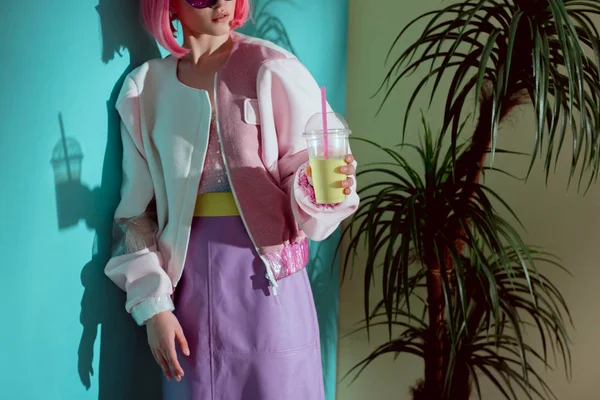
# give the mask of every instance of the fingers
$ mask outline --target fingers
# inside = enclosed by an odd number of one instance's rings
[[[350,177],[343,181],[342,182],[342,186],[344,189],[343,191],[345,195],[350,195],[352,191],[352,189],[351,188],[354,183],[354,180]]]
[[[348,165],[341,167],[341,172],[349,176],[348,178],[342,182],[343,191],[346,196],[350,195],[352,191],[351,187],[353,186],[354,182],[353,178],[349,177],[355,175],[356,171],[355,167],[351,164],[355,161],[353,155],[349,154],[345,157],[345,161]]]
[[[155,359],[164,372],[167,379],[171,380],[174,378],[179,382],[184,375],[184,371],[179,363],[176,348],[176,339],[178,342],[182,352],[186,356],[190,354],[188,343],[183,334],[182,329],[174,315],[171,313],[161,313],[153,317],[147,325],[148,342]]]
[[[176,332],[176,339],[178,343],[181,350],[185,356],[189,356],[190,354],[189,346],[186,339],[182,329],[180,326]]]
[[[347,175],[354,175],[356,171],[355,172],[355,167],[352,165],[347,165],[340,168],[341,172]]]
[[[307,165],[305,169],[305,173],[307,177],[308,181],[311,186],[313,185],[312,174],[312,170],[310,166],[311,165]]]
[[[175,347],[175,343],[174,340],[168,343],[167,349],[163,350],[163,355],[167,361],[172,370],[176,380],[180,381],[182,376],[185,374],[182,368],[179,363]]]
[[[156,361],[159,365],[163,371],[168,380],[172,380],[173,378],[169,367],[166,360],[164,358],[159,350],[151,349],[153,355]]]

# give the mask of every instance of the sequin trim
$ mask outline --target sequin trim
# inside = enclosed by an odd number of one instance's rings
[[[308,238],[299,243],[288,244],[279,252],[266,254],[263,258],[267,266],[273,273],[276,280],[280,280],[305,268],[309,258],[309,253]]]

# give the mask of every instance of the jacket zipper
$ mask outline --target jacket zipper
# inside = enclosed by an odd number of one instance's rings
[[[213,97],[215,113],[215,120],[217,135],[219,139],[219,143],[221,150],[221,154],[233,196],[235,202],[240,214],[241,219],[257,253],[265,265],[266,273],[266,277],[272,288],[273,295],[276,296],[278,284],[273,273],[269,267],[267,262],[260,253],[245,219],[236,194],[234,186],[232,182],[229,169],[225,155],[225,153],[220,127],[217,94],[218,72],[216,72],[214,79]]]

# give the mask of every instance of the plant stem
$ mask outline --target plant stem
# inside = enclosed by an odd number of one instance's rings
[[[444,376],[445,327],[444,320],[444,309],[443,284],[439,268],[435,266],[429,266],[427,274],[428,307],[429,311],[429,334],[428,342],[426,346],[425,363],[425,382],[428,398],[435,399],[439,399],[441,395]]]
[[[444,398],[443,387],[448,364],[449,348],[444,315],[446,306],[444,296],[442,273],[446,274],[450,278],[454,265],[449,249],[441,242],[436,243],[431,235],[426,235],[430,244],[426,250],[428,308],[429,318],[429,331],[425,351],[425,391],[427,399],[436,400]],[[457,181],[472,183],[472,185],[466,185],[461,200],[461,205],[466,208],[471,200],[482,173],[482,169],[491,144],[492,134],[491,130],[493,105],[492,94],[483,90],[480,105],[480,116],[472,140],[470,148],[457,160],[456,177]],[[445,397],[454,400],[468,400],[471,391],[469,370],[458,359],[453,378],[450,393]],[[455,254],[462,254],[465,244],[462,238],[467,237],[464,226],[456,226],[453,244]],[[501,122],[513,107],[521,103],[517,96],[507,96],[507,101],[503,103],[499,113]],[[476,316],[469,320],[469,334],[474,334],[479,327],[483,314],[478,310]],[[431,227],[427,230],[435,232],[435,228]],[[439,265],[441,259],[445,265]],[[470,220],[464,222],[469,226]],[[442,254],[439,258],[435,254]]]

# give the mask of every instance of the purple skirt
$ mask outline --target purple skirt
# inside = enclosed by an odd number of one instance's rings
[[[278,295],[274,297],[268,287],[264,265],[258,256],[247,233],[240,217],[194,217],[188,253],[182,279],[175,293],[175,314],[180,322],[189,344],[191,355],[185,358],[178,349],[178,356],[185,374],[181,382],[163,380],[163,399],[171,400],[324,400],[318,325],[312,293],[306,269],[279,281]]]

